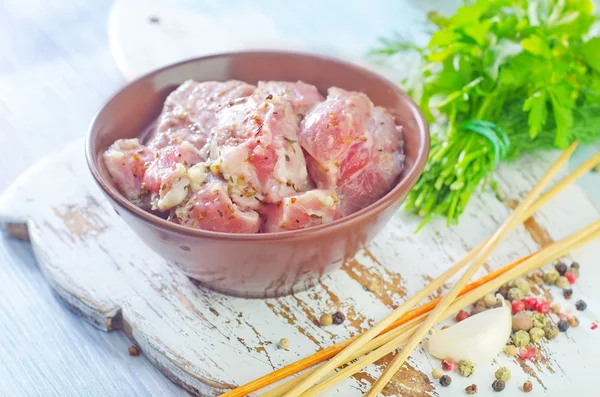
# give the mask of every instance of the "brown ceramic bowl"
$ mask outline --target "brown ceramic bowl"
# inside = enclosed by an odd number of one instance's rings
[[[315,55],[285,52],[266,51],[262,52],[239,52],[196,58],[159,69],[133,81],[111,98],[95,117],[88,132],[86,146],[88,164],[94,178],[116,211],[147,245],[167,260],[173,262],[184,272],[204,285],[227,294],[246,297],[268,297],[279,296],[303,290],[311,286],[323,275],[337,269],[380,231],[398,208],[423,171],[429,153],[429,136],[428,127],[419,109],[397,85],[368,70],[333,59]],[[235,79],[255,84],[260,80],[273,80],[302,81],[315,85],[324,95],[329,87],[335,86],[367,94],[375,104],[388,108],[404,128],[406,161],[404,170],[395,187],[386,195],[375,203],[351,215],[328,224],[303,230],[261,234],[232,234],[193,229],[169,222],[144,211],[127,201],[116,188],[103,162],[102,152],[117,139],[137,137],[151,125],[159,114],[166,96],[187,78],[202,81]]]

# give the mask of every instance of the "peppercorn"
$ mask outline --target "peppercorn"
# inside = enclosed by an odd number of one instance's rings
[[[568,280],[565,276],[561,276],[556,280],[555,285],[559,288],[564,289],[569,287],[570,285],[569,281]]]
[[[475,302],[474,307],[484,307],[485,309],[486,305],[484,299],[480,299]]]
[[[560,276],[558,272],[554,269],[550,270],[544,271],[543,277],[544,283],[548,284],[549,285],[553,285]]]
[[[525,310],[525,304],[520,300],[514,300],[511,302],[512,312],[514,314],[524,311],[522,310]]]
[[[139,349],[135,346],[131,346],[128,348],[128,352],[130,356],[138,356],[139,354]]]
[[[568,268],[566,264],[562,262],[559,262],[555,267],[556,271],[558,272],[560,276],[562,276],[567,272]]]
[[[510,286],[507,284],[505,284],[496,292],[505,298],[506,299],[507,299],[508,293],[509,289],[510,291]]]
[[[524,331],[520,330],[522,331],[517,331],[513,336],[513,342],[516,347],[525,346],[530,342],[530,337],[528,332]]]
[[[289,339],[285,338],[281,338],[279,342],[279,347],[282,349],[288,350],[290,346],[290,342]]]
[[[569,326],[574,328],[578,326],[579,326],[580,322],[577,317],[573,316],[572,316],[568,318],[567,321],[569,325]]]
[[[530,316],[524,312],[520,312],[512,316],[512,328],[513,332],[521,331],[529,331],[533,327],[533,323]]]
[[[582,300],[580,300],[575,303],[576,310],[577,309],[579,311],[583,311],[587,308],[587,304]]]
[[[471,316],[464,310],[462,310],[458,312],[455,318],[456,321],[459,322],[464,320]]]
[[[540,270],[536,270],[529,276],[531,281],[535,284],[538,285],[542,284],[543,280],[543,274]]]
[[[532,321],[534,327],[543,328],[547,325],[548,321],[548,320],[545,315],[544,315],[540,313],[533,313],[531,316]]]
[[[477,385],[475,384],[471,384],[465,388],[466,393],[469,394],[476,394],[478,390]]]
[[[442,360],[441,364],[444,371],[450,371],[454,369],[458,364],[453,359],[449,358],[446,358]]]
[[[507,382],[510,380],[511,374],[508,368],[504,367],[502,367],[497,370],[496,369],[495,375],[496,379],[501,380],[505,382]]]
[[[569,329],[569,325],[567,321],[562,319],[558,321],[557,326],[560,332],[565,332]]]
[[[452,382],[452,378],[451,377],[447,375],[443,375],[440,379],[439,381],[441,386],[445,387],[449,386]]]
[[[511,357],[512,357],[516,356],[517,352],[517,350],[515,346],[513,345],[507,345],[504,350],[505,354]]]
[[[550,311],[550,306],[548,302],[544,301],[540,301],[536,306],[536,311],[539,313],[544,314],[548,314]]]
[[[524,298],[525,294],[522,290],[516,287],[512,287],[508,292],[507,298],[512,301],[513,300],[521,300]]]
[[[532,327],[529,332],[530,338],[533,343],[537,343],[542,340],[542,339],[545,335],[545,333],[543,329],[535,327]]]
[[[580,269],[580,264],[577,262],[573,262],[570,266],[570,268]]]
[[[505,382],[501,380],[497,379],[492,383],[492,387],[494,391],[499,392],[504,390],[505,388]]]
[[[529,360],[531,359],[537,355],[537,350],[535,347],[531,346],[524,346],[519,348],[519,356],[524,360]]]
[[[527,380],[528,381],[525,381],[522,387],[523,391],[526,393],[528,393],[532,391],[533,387],[533,385],[531,381]]]
[[[345,321],[345,317],[343,313],[339,312],[337,312],[332,315],[332,322],[337,325],[341,324]]]
[[[323,313],[325,314],[322,314],[319,321],[322,326],[328,326],[332,324],[333,322],[333,320],[332,315],[328,313]]]
[[[437,368],[432,371],[432,377],[435,379],[440,379],[443,375],[443,373],[441,369]]]
[[[538,299],[532,296],[528,296],[524,298],[523,301],[525,305],[525,309],[530,311],[535,310],[536,307],[538,303]]]
[[[470,314],[471,316],[475,315],[487,310],[487,309],[484,305],[484,307],[479,306],[475,306],[471,309]]]
[[[565,277],[566,277],[570,284],[574,284],[576,281],[577,277],[574,273],[568,272],[566,274],[565,272]]]
[[[459,362],[458,369],[459,373],[463,376],[468,377],[472,375],[474,371],[474,366],[472,362],[468,360],[462,360],[460,361]]]
[[[379,290],[380,286],[380,285],[379,281],[375,279],[372,279],[368,281],[367,288],[370,292],[375,292]]]
[[[579,278],[579,270],[580,269],[576,268],[571,267],[567,273],[571,273],[572,274],[577,278]]]
[[[487,308],[490,308],[495,307],[498,302],[498,301],[497,297],[493,294],[486,294],[483,299],[484,303]]]
[[[514,284],[516,288],[520,289],[523,293],[528,293],[531,289],[531,287],[528,281],[524,278],[520,278],[516,280],[515,280]]]
[[[570,299],[572,296],[573,292],[574,291],[570,288],[563,290],[563,295],[565,299]]]
[[[558,327],[552,324],[548,324],[544,329],[544,331],[546,338],[550,340],[554,339],[558,336],[559,332],[559,331]]]
[[[559,313],[561,309],[561,305],[558,303],[553,303],[551,306],[551,311],[556,314],[557,313]]]

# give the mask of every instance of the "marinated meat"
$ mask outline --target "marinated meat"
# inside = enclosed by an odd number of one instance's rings
[[[256,93],[267,96],[271,94],[280,96],[291,102],[293,108],[296,113],[303,115],[311,109],[316,104],[323,101],[324,97],[319,92],[315,86],[299,81],[295,83],[293,82],[270,81],[266,82],[262,81],[258,83],[258,84]]]

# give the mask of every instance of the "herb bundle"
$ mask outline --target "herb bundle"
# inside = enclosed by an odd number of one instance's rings
[[[429,161],[424,173],[407,197],[405,208],[424,217],[422,226],[435,215],[446,216],[448,224],[456,223],[472,194],[490,178],[499,161],[514,159],[523,153],[552,148],[565,149],[575,140],[588,144],[600,137],[600,39],[592,33],[598,26],[591,0],[467,0],[451,18],[432,13],[427,16],[436,28],[427,46],[420,47],[400,39],[382,40],[381,45],[373,54],[387,56],[402,52],[417,51],[423,63],[419,83],[407,91],[417,101],[430,122],[436,122],[443,127],[443,133],[433,136]]]

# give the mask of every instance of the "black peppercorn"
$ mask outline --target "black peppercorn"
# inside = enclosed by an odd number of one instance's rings
[[[338,325],[343,323],[345,320],[345,316],[341,312],[337,312],[333,314],[332,318],[333,324],[334,324]]]
[[[497,379],[492,383],[492,387],[494,391],[499,392],[504,390],[505,388],[505,382]]]
[[[557,324],[557,326],[560,332],[565,332],[569,329],[569,325],[567,321],[565,320],[559,320]]]
[[[440,385],[444,387],[445,387],[449,386],[452,382],[452,378],[451,377],[447,375],[443,375],[440,379]]]
[[[577,309],[579,311],[583,311],[587,308],[587,304],[582,300],[580,300],[575,303],[576,310]]]
[[[578,262],[574,262],[569,266],[572,268],[579,269],[580,267],[580,266]]]
[[[572,296],[573,292],[573,290],[569,288],[570,289],[565,289],[563,290],[563,294],[564,298],[568,299]]]
[[[567,265],[565,263],[561,262],[555,266],[556,271],[562,276],[568,271]]]

